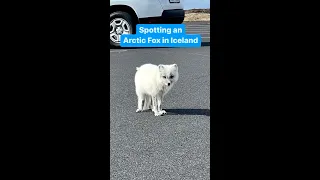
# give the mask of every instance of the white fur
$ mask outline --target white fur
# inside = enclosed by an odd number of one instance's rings
[[[161,65],[145,64],[140,67],[135,68],[137,71],[135,75],[135,82],[136,92],[138,99],[138,108],[135,112],[140,112],[144,110],[152,109],[156,117],[157,116],[166,114],[166,110],[162,110],[161,105],[163,101],[163,98],[170,90],[177,81],[179,77],[178,71],[178,67],[176,64],[166,65]]]

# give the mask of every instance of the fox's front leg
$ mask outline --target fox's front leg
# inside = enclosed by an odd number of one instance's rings
[[[163,110],[162,109],[163,95],[161,95],[157,97],[158,108],[158,112],[162,115],[167,113],[165,112],[167,111]]]
[[[158,110],[158,98],[155,96],[153,96],[152,99],[152,104],[153,106],[152,111],[153,111],[155,116],[159,116],[162,115]]]

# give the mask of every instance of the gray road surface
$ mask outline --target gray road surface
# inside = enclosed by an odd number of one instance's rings
[[[110,137],[110,180],[168,180],[172,179],[195,180],[209,180],[210,168],[210,58],[209,60],[210,53],[209,46],[205,46],[200,48],[146,48],[124,49],[110,49],[110,55]],[[165,96],[163,107],[169,114],[159,117],[155,117],[151,111],[139,113],[134,112],[137,108],[137,100],[134,87],[134,75],[137,67],[145,63],[162,64],[170,64],[174,63],[178,64],[179,68],[180,79],[170,92]],[[203,31],[208,29],[208,27],[193,27],[186,32],[197,31]],[[204,32],[202,37],[206,37]]]
[[[191,23],[185,23],[186,25],[186,33],[189,34],[200,34],[202,38],[202,42],[210,42],[210,24],[207,22],[193,22]]]

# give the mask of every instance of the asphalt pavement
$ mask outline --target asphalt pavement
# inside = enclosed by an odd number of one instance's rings
[[[209,24],[201,23],[187,23],[187,34],[201,34],[203,43],[202,48],[132,48],[110,49],[110,179],[115,180],[168,180],[172,179],[195,180],[208,180],[210,172],[210,53],[210,43]],[[136,113],[137,105],[137,98],[135,93],[134,78],[136,67],[146,63],[161,64],[171,64],[176,63],[179,68],[179,79],[176,84],[164,99],[163,108],[167,111],[167,115],[163,116],[155,117],[151,111]]]
[[[202,38],[202,42],[210,42],[210,26],[209,22],[188,22],[190,23],[185,23],[186,27],[186,34],[200,34]]]

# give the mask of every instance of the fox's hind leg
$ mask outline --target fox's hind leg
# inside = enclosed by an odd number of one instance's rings
[[[138,110],[137,108],[136,112],[140,112],[144,110],[143,109],[145,101],[145,95],[144,94],[140,94],[136,96],[138,96]]]
[[[143,108],[143,110],[148,110],[152,108],[151,96],[147,95],[145,95],[145,100]]]

